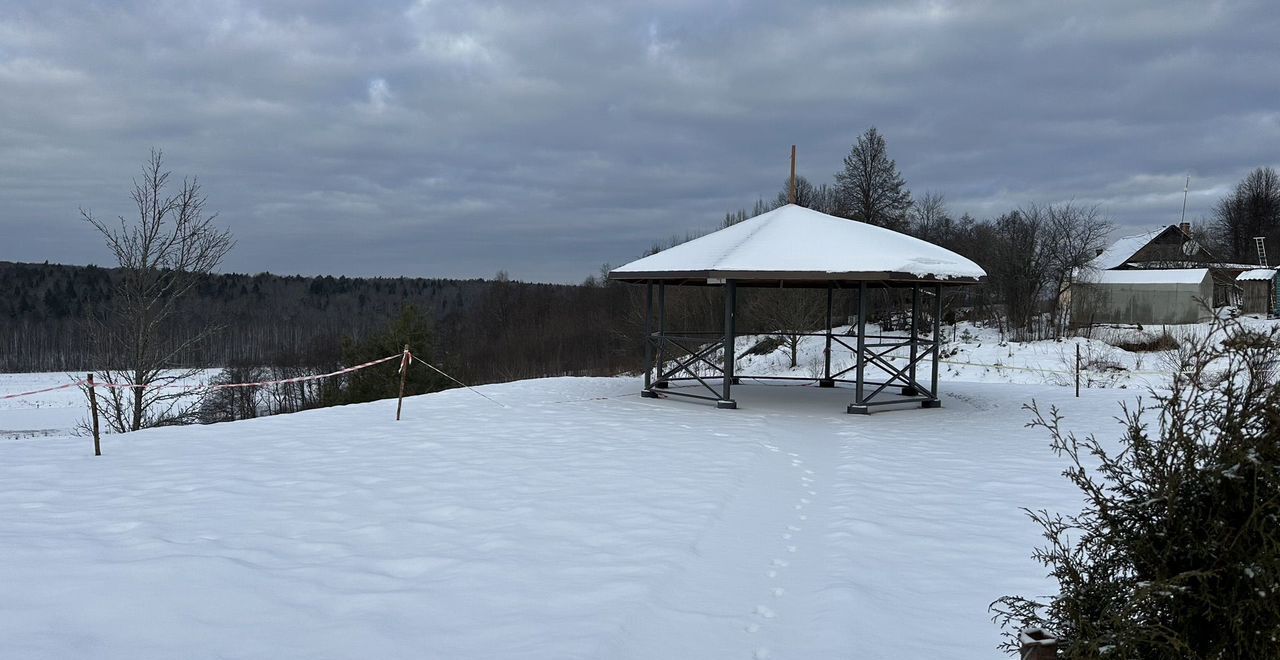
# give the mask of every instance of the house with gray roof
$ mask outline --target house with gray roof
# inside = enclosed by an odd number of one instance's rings
[[[1242,289],[1236,278],[1256,265],[1224,263],[1192,236],[1189,224],[1183,223],[1122,237],[1104,249],[1085,267],[1078,270],[1065,296],[1070,310],[1072,324],[1077,326],[1101,323],[1150,325],[1196,323],[1212,317],[1213,309],[1226,305],[1239,305],[1243,303]]]

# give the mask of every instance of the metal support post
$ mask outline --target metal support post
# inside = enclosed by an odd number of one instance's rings
[[[855,401],[847,408],[849,413],[867,414],[869,410],[864,399],[866,352],[866,339],[867,287],[865,282],[859,282],[858,294],[857,341]]]
[[[665,283],[661,282],[658,285],[658,324],[656,342],[656,362],[658,375],[658,379],[651,387],[656,388],[664,389],[668,387],[668,382],[661,379],[662,367],[665,363],[665,357],[664,353],[665,343]]]
[[[652,335],[651,322],[653,310],[653,282],[646,282],[645,299],[644,324],[644,363],[645,367],[643,396],[657,396],[649,391],[652,385],[652,374],[654,366],[653,359],[654,354],[653,347],[654,341]]]
[[[918,311],[919,307],[920,289],[918,284],[912,286],[911,314],[909,327],[910,337],[910,354],[908,384],[902,388],[902,394],[906,396],[915,396],[920,393],[916,386],[917,380],[917,360],[919,340],[919,316]]]
[[[941,408],[939,381],[941,334],[942,298],[942,285],[938,284],[934,286],[934,310],[932,326],[933,343],[932,348],[932,380],[930,389],[932,398],[921,403],[923,408]]]
[[[825,388],[833,388],[835,384],[831,374],[832,350],[832,327],[833,291],[832,284],[827,284],[826,309],[826,330],[825,334],[824,369],[824,375],[823,379],[819,381],[819,386]]]
[[[731,395],[731,389],[734,378],[735,342],[736,282],[729,280],[725,283],[724,296],[725,300],[723,352],[723,379],[721,399],[717,403],[717,408],[728,409],[735,409],[737,406]]]

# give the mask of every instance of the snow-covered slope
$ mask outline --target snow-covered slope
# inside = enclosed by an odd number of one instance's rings
[[[1110,432],[1123,390],[1089,390],[1078,400],[1064,387],[950,383],[944,387],[944,408],[852,416],[843,413],[848,391],[745,384],[736,390],[742,409],[727,411],[684,401],[640,399],[637,380],[562,378],[485,387],[504,408],[463,389],[409,399],[397,424],[394,400],[221,425],[161,429],[104,438],[104,456],[94,459],[84,438],[0,439],[0,658],[695,658],[701,660],[759,658],[995,657],[998,632],[988,619],[987,604],[1004,593],[1041,593],[1050,587],[1028,555],[1039,536],[1018,507],[1070,509],[1078,506],[1042,436],[1026,430],[1021,405],[1031,397],[1062,406],[1073,429]]]

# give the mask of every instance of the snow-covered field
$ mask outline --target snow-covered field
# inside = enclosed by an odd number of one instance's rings
[[[28,438],[69,435],[76,432],[77,427],[89,419],[90,413],[85,393],[79,387],[68,387],[27,397],[0,399],[0,438]],[[74,383],[86,375],[58,372],[40,373],[0,373],[0,396],[47,389]],[[215,369],[198,372],[174,384],[186,387],[202,385],[215,374]],[[106,396],[100,390],[99,397]]]
[[[634,378],[558,378],[488,386],[482,389],[504,407],[460,389],[406,400],[404,420],[394,421],[394,400],[212,426],[167,428],[103,438],[104,456],[93,458],[88,439],[62,436],[0,438],[0,658],[574,658],[667,659],[1000,657],[987,605],[1002,594],[1041,594],[1052,587],[1028,554],[1041,538],[1019,508],[1076,509],[1078,504],[1042,434],[1025,429],[1025,401],[1060,405],[1074,431],[1116,436],[1118,403],[1138,396],[1138,389],[1086,388],[1078,400],[1067,386],[998,382],[998,376],[961,367],[943,383],[943,408],[846,416],[849,390],[745,383],[735,390],[741,409],[727,411],[688,401],[641,399]],[[0,429],[16,426],[5,415],[29,410],[0,408]],[[4,376],[0,394],[21,388]]]
[[[84,403],[84,396],[77,388],[67,388],[30,397],[10,399],[0,399],[0,439],[11,438],[29,438],[69,434],[80,419],[87,416],[87,408]],[[49,388],[75,381],[75,377],[62,373],[23,373],[19,374],[0,374],[0,396]]]
[[[942,382],[980,382],[1074,386],[1075,347],[1080,346],[1082,388],[1134,388],[1143,391],[1150,387],[1163,387],[1172,368],[1171,355],[1165,352],[1130,352],[1111,345],[1119,342],[1149,340],[1166,332],[1179,340],[1205,336],[1210,330],[1210,324],[1195,324],[1146,327],[1096,327],[1091,338],[1073,337],[1064,339],[1023,342],[1006,341],[995,329],[963,323],[944,329],[944,357],[941,361]],[[801,343],[796,368],[790,368],[790,354],[781,349],[764,356],[747,355],[737,362],[736,374],[764,374],[816,379],[821,372],[825,342],[819,337],[805,337]],[[832,352],[833,372],[854,365],[854,352],[836,344]],[[1239,320],[1243,326],[1263,330],[1280,327],[1280,320],[1243,317]],[[738,338],[736,352],[742,356],[760,337]],[[901,364],[907,359],[908,352],[902,348],[891,355]],[[926,375],[930,364],[926,360],[919,369]],[[869,332],[880,332],[873,324],[868,324]],[[842,326],[834,331],[841,333],[849,329]],[[886,334],[906,337],[904,332]],[[855,338],[846,338],[851,345]]]

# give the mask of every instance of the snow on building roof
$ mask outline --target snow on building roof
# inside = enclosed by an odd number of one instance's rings
[[[1244,272],[1237,276],[1236,281],[1265,281],[1274,279],[1276,274],[1276,269],[1262,268],[1256,268]]]
[[[1104,271],[1116,268],[1122,265],[1136,253],[1170,227],[1166,226],[1158,229],[1119,238],[1089,263],[1089,267]]]
[[[773,279],[803,279],[834,280],[847,275],[851,279],[872,279],[919,278],[941,281],[985,277],[985,271],[971,260],[937,245],[881,227],[828,215],[803,207],[790,204],[614,269],[610,274],[611,279],[626,280],[692,278]]]
[[[1196,268],[1192,269],[1142,269],[1120,270],[1105,270],[1092,273],[1084,282],[1091,284],[1184,284],[1197,285],[1203,283],[1210,273],[1209,268]]]

